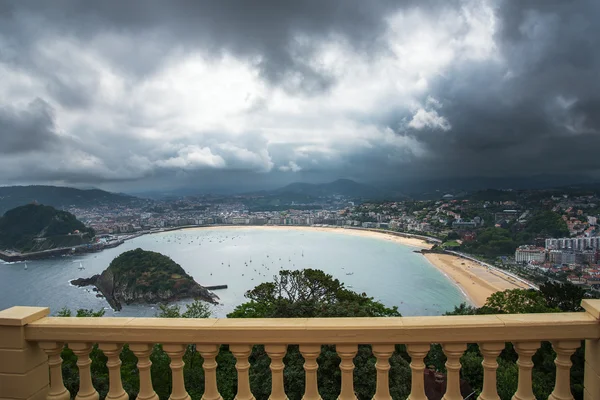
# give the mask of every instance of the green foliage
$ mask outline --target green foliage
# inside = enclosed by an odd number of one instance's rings
[[[119,281],[126,282],[128,286],[133,286],[137,290],[144,292],[154,292],[164,290],[184,290],[194,284],[193,278],[186,273],[181,266],[168,257],[156,252],[142,250],[138,248],[123,253],[114,259],[108,267]]]
[[[543,211],[534,215],[527,223],[525,230],[535,236],[548,237],[569,237],[569,232],[566,223],[562,218],[561,215],[551,211]]]
[[[298,271],[281,270],[272,282],[262,283],[244,295],[251,301],[237,307],[227,317],[234,318],[288,318],[370,316],[400,316],[396,307],[390,308],[385,307],[382,303],[375,301],[364,293],[359,294],[345,288],[343,284],[336,279],[320,270],[306,269]]]
[[[512,239],[510,231],[502,228],[491,227],[485,229],[478,234],[476,241],[469,242],[465,242],[462,247],[463,250],[471,253],[480,254],[490,257],[501,255],[514,253],[518,245],[519,244]]]
[[[586,297],[586,290],[569,282],[563,283],[556,283],[548,282],[540,286],[540,291],[546,300],[548,307],[559,309],[564,312],[578,312],[584,310],[581,306],[581,300]]]
[[[163,318],[209,318],[212,313],[210,307],[207,303],[200,300],[195,300],[186,306],[186,311],[182,313],[179,305],[175,305],[159,304],[159,310],[156,314],[156,317]]]
[[[545,298],[541,292],[534,290],[512,289],[494,293],[488,298],[484,307],[495,313],[500,314],[538,313],[556,312],[560,310],[548,306]]]
[[[40,239],[49,238],[50,247],[47,243],[44,248],[57,247],[67,240],[66,247],[74,244],[82,244],[87,242],[78,235],[68,236],[77,230],[89,238],[95,234],[91,228],[86,228],[84,224],[77,220],[73,214],[48,206],[33,204],[28,204],[8,211],[0,219],[0,247],[25,251],[35,250],[37,243],[34,239]]]
[[[551,211],[542,211],[533,215],[523,227],[520,223],[512,222],[508,229],[492,227],[479,231],[475,241],[462,243],[461,249],[466,252],[491,257],[513,254],[519,245],[530,244],[536,237],[559,237],[570,236],[566,223],[559,214]]]

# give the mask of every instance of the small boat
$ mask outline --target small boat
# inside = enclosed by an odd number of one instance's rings
[[[27,270],[28,268],[27,263],[25,263],[24,268],[24,270]]]
[[[346,275],[353,275],[353,272],[348,272],[350,273],[346,273]]]
[[[78,269],[81,270],[85,269],[81,261],[80,264],[80,265]]]

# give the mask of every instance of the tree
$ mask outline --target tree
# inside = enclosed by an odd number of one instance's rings
[[[244,295],[251,301],[237,307],[227,316],[231,318],[299,318],[322,317],[401,316],[396,307],[389,308],[367,296],[365,293],[359,294],[345,288],[343,284],[338,280],[320,270],[307,269],[298,271],[283,270],[275,277],[273,282],[262,283]]]
[[[483,308],[486,313],[511,314],[526,313],[535,313],[556,312],[560,310],[548,306],[544,297],[539,291],[534,290],[512,289],[494,293],[487,300]]]
[[[186,311],[182,313],[180,305],[174,305],[160,304],[159,309],[155,316],[159,318],[209,318],[212,313],[208,304],[196,298],[192,303],[186,305]]]
[[[564,312],[575,312],[582,311],[581,302],[586,295],[586,290],[569,282],[563,283],[546,282],[540,286],[540,292],[544,297],[548,306],[552,308],[557,308]]]

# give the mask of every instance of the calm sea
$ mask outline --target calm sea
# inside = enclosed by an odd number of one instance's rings
[[[339,232],[297,230],[242,228],[234,229],[228,228],[206,229],[199,228],[148,235],[131,240],[118,247],[98,253],[27,262],[27,270],[24,263],[5,264],[0,261],[0,310],[16,305],[29,306],[49,306],[52,313],[62,308],[106,309],[106,316],[154,316],[157,307],[150,305],[124,305],[122,312],[113,312],[104,299],[97,298],[91,288],[79,288],[70,285],[69,280],[101,273],[115,257],[127,250],[138,248],[155,251],[167,255],[179,264],[202,285],[228,285],[228,289],[215,291],[222,303],[214,308],[214,316],[222,317],[245,301],[244,293],[262,282],[271,281],[280,269],[298,269],[309,268],[320,269],[334,276],[356,292],[364,292],[388,306],[397,306],[403,315],[439,315],[466,300],[460,290],[413,248],[382,239],[349,235]]]

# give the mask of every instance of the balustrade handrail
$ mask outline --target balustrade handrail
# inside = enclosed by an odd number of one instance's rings
[[[46,317],[25,325],[25,340],[32,341],[139,343],[176,343],[275,344],[405,344],[428,343],[466,343],[550,340],[579,340],[600,338],[600,326],[596,317],[587,312],[567,313],[413,317],[349,318],[257,319],[182,319],[108,317],[94,318]]]
[[[138,399],[159,400],[153,388],[150,356],[158,342],[170,359],[172,384],[171,399],[190,400],[184,381],[183,357],[189,344],[194,344],[204,361],[202,365],[205,384],[204,400],[221,400],[216,376],[217,362],[221,344],[227,344],[236,361],[238,388],[236,400],[253,400],[248,374],[253,344],[262,344],[271,362],[271,400],[287,400],[284,383],[284,360],[288,345],[297,344],[304,360],[305,380],[304,400],[320,400],[317,375],[321,345],[333,345],[341,361],[339,365],[341,376],[339,400],[356,400],[353,384],[354,359],[360,344],[371,345],[377,373],[375,400],[392,400],[389,388],[390,359],[396,344],[405,344],[407,353],[411,360],[411,400],[425,400],[425,360],[432,343],[439,343],[446,358],[446,385],[445,400],[459,400],[463,398],[460,383],[461,358],[470,343],[477,344],[483,359],[483,386],[479,399],[498,399],[497,380],[498,357],[505,348],[505,342],[511,342],[518,357],[518,386],[513,399],[535,400],[532,379],[533,358],[543,341],[551,341],[555,353],[556,377],[550,400],[572,400],[570,380],[571,358],[585,339],[584,399],[600,399],[600,300],[585,300],[581,303],[586,312],[565,313],[375,318],[233,319],[96,318],[47,317],[49,309],[39,307],[14,307],[0,312],[0,397],[21,400],[69,400],[71,396],[63,383],[61,352],[66,344],[77,357],[79,384],[76,400],[99,400],[99,395],[93,383],[90,356],[95,344],[106,355],[110,387],[106,398],[110,400],[128,400],[122,383],[120,353],[126,343],[136,357],[140,383]]]

